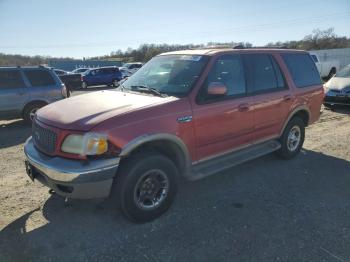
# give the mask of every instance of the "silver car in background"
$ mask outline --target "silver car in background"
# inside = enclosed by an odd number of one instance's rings
[[[50,103],[63,99],[67,97],[67,91],[65,86],[57,76],[51,69],[41,66],[37,67],[0,67],[0,119],[5,120],[19,118],[23,118],[26,122],[31,122],[31,119],[35,114],[38,109]]]
[[[334,106],[335,105],[346,105],[350,106],[350,64],[349,64],[340,71],[333,76],[329,81],[324,84],[325,94],[324,105],[330,107]]]

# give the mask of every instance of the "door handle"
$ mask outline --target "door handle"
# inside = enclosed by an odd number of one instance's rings
[[[242,103],[244,104],[241,104],[238,106],[238,110],[241,112],[245,112],[249,110],[250,106],[249,108],[249,104],[245,103]]]
[[[19,92],[16,94],[21,95],[25,95],[25,92]]]
[[[292,98],[292,96],[290,95],[285,95],[283,98],[284,102],[285,100],[286,102],[291,100]]]

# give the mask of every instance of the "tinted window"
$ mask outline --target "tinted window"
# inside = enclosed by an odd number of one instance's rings
[[[244,72],[243,64],[239,55],[225,55],[217,59],[210,72],[207,79],[205,89],[201,92],[203,92],[204,100],[209,100],[222,99],[222,96],[219,97],[207,96],[207,89],[208,85],[212,82],[220,82],[224,84],[227,88],[227,92],[226,97],[235,96],[241,96],[246,94],[246,88]]]
[[[90,74],[94,76],[95,75],[96,75],[100,74],[100,70],[98,69],[96,70],[92,70]]]
[[[280,68],[270,55],[264,54],[252,54],[250,55],[244,55],[244,59],[248,70],[248,82],[252,91],[259,93],[268,90],[272,90],[282,88],[285,86],[282,74]]]
[[[40,86],[45,86],[54,85],[55,83],[55,82],[51,75],[48,71],[44,70],[25,70],[24,72],[30,83],[33,87]]]
[[[3,70],[5,71],[0,71],[0,88],[14,88],[25,87],[25,85],[22,78],[20,73],[19,70]]]
[[[315,85],[320,85],[321,81],[319,73],[312,58],[307,54],[283,54],[282,56],[291,74],[295,84],[298,88],[303,87]]]

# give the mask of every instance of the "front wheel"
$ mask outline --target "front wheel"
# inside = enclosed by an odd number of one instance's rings
[[[177,180],[178,174],[177,169],[173,162],[168,158],[160,154],[151,152],[140,153],[127,159],[122,165],[120,171],[117,175],[115,181],[112,194],[115,194],[122,211],[130,221],[140,223],[150,221],[162,215],[171,205],[177,193]]]
[[[305,135],[305,126],[304,122],[301,118],[297,117],[295,117],[290,120],[285,129],[280,139],[281,144],[281,148],[277,151],[277,154],[284,159],[290,159],[296,156],[300,151],[302,147],[304,141]]]
[[[46,105],[45,103],[34,103],[26,106],[23,111],[23,119],[24,119],[26,123],[30,124],[34,118],[37,111],[38,110],[42,107]]]

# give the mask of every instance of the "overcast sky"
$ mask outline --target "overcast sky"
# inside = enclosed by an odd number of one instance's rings
[[[350,0],[271,1],[247,0],[242,1],[224,0],[207,1],[173,0],[122,1],[104,0],[95,1],[91,0],[26,0],[0,0],[0,53],[32,55],[66,56],[79,58],[86,57],[104,55],[119,49],[125,50],[129,47],[135,48],[144,43],[161,43],[178,44],[239,41],[250,42],[256,45],[264,45],[269,42],[301,39],[315,28],[325,29],[333,26],[337,34],[350,37]]]

